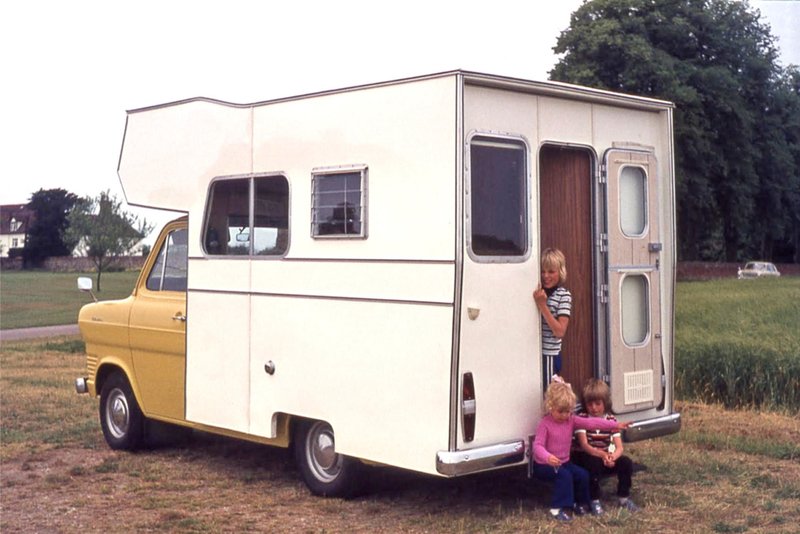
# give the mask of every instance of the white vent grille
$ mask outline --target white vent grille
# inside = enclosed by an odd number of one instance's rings
[[[624,395],[624,404],[627,405],[653,401],[654,397],[653,382],[653,378],[654,374],[652,369],[648,370],[628,373],[624,373],[624,380],[625,384]]]

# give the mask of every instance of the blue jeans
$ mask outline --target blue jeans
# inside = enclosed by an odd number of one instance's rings
[[[589,473],[584,469],[570,462],[563,464],[557,469],[549,465],[534,463],[533,473],[537,478],[555,482],[555,486],[552,497],[551,508],[571,508],[578,504],[589,504]]]

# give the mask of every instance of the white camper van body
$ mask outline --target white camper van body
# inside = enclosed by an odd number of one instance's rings
[[[572,375],[565,355],[566,377],[602,377],[611,384],[615,409],[621,420],[637,422],[625,434],[633,441],[677,431],[681,420],[672,411],[673,298],[675,266],[672,104],[557,83],[540,83],[460,71],[246,105],[194,99],[129,112],[118,172],[129,204],[188,213],[188,281],[185,322],[185,363],[178,381],[185,403],[183,415],[149,413],[147,398],[138,399],[146,416],[259,438],[276,439],[286,418],[325,421],[334,430],[336,453],[431,474],[454,475],[525,463],[529,440],[543,414],[541,320],[531,295],[539,282],[541,249],[545,246],[567,247],[569,224],[560,224],[543,243],[544,218],[584,216],[583,273],[570,268],[578,260],[567,256],[568,282],[584,283],[588,312],[571,320],[570,329],[590,332]],[[258,238],[258,213],[227,213],[227,228],[214,228],[212,191],[222,182],[249,188],[250,210],[258,212],[258,184],[279,184],[288,221],[284,230],[263,231],[275,254],[257,255],[249,237]],[[356,235],[319,234],[317,178],[341,174],[359,177]],[[542,199],[543,166],[562,156],[583,161],[587,199],[579,206]],[[487,191],[495,181],[476,177],[495,168],[495,157],[520,177],[506,194]],[[510,223],[516,252],[491,253],[507,243],[486,242],[476,227]],[[219,254],[209,245],[212,228],[232,243],[243,244],[240,253]],[[550,171],[551,189],[558,190],[559,171]],[[463,390],[469,372],[474,396]]]

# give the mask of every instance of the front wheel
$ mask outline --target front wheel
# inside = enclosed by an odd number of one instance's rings
[[[144,435],[144,425],[145,419],[139,407],[127,378],[120,372],[115,372],[107,378],[102,387],[101,391],[99,412],[103,434],[109,446],[116,450],[133,450],[138,448],[142,443]]]
[[[295,437],[294,453],[296,462],[306,484],[312,492],[317,495],[335,497],[350,497],[359,491],[361,484],[361,470],[362,466],[359,460],[336,453],[333,428],[327,423],[319,421],[304,421],[299,424]]]

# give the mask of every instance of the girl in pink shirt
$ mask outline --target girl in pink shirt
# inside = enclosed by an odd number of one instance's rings
[[[620,428],[626,428],[629,423],[620,423],[603,419],[578,417],[572,414],[577,397],[569,384],[554,382],[549,386],[545,395],[545,407],[549,413],[540,422],[537,428],[533,446],[534,464],[534,475],[542,479],[555,482],[550,513],[553,518],[563,521],[569,521],[573,518],[566,511],[573,508],[579,516],[589,512],[589,473],[584,469],[570,462],[570,453],[573,431],[578,428],[614,431]]]

